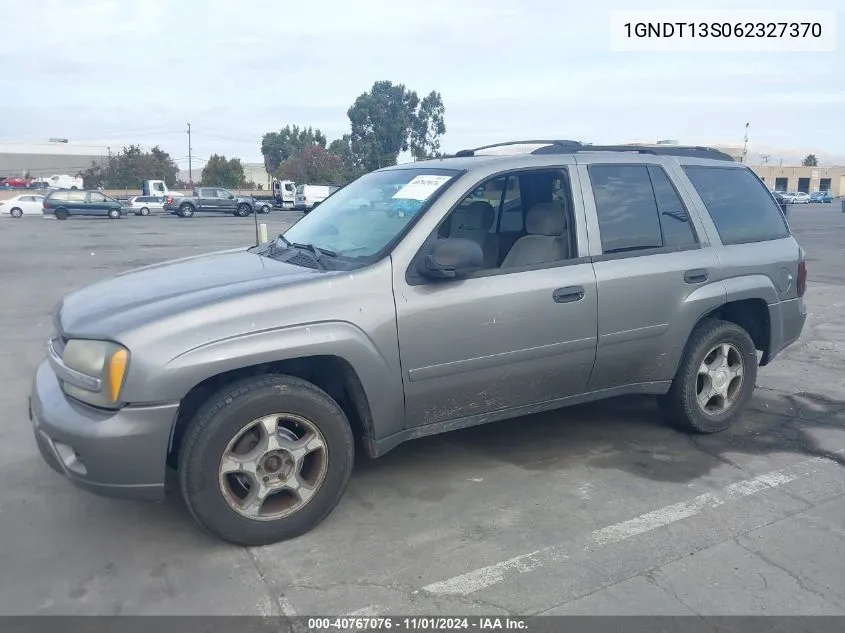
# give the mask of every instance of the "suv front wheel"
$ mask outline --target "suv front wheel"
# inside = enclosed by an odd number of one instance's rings
[[[309,382],[290,376],[265,376],[246,380],[226,387],[209,399],[192,419],[183,437],[178,463],[180,488],[188,508],[199,524],[216,536],[234,544],[249,546],[265,545],[301,535],[319,524],[338,503],[347,485],[354,461],[354,442],[350,426],[344,412],[328,394]]]
[[[661,406],[669,422],[684,430],[699,433],[713,433],[727,429],[738,420],[753,395],[757,374],[757,355],[754,343],[747,331],[735,323],[714,319],[707,319],[698,325],[691,335],[679,368],[668,393],[660,399]]]

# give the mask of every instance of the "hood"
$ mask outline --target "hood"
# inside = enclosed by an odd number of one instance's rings
[[[93,284],[67,295],[58,306],[56,317],[63,333],[76,336],[116,336],[118,332],[187,310],[198,308],[214,302],[267,288],[314,278],[320,271],[281,262],[241,249],[237,249],[173,260],[129,271],[110,279]]]

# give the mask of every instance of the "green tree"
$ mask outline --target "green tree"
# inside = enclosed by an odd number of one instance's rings
[[[157,146],[149,152],[144,152],[138,145],[130,145],[115,155],[111,156],[105,160],[94,162],[90,168],[80,173],[86,187],[93,188],[101,187],[108,189],[139,189],[142,181],[150,179],[163,180],[170,186],[175,186],[178,172],[178,167],[169,154]]]
[[[296,155],[283,162],[278,172],[281,178],[291,180],[300,183],[337,183],[343,180],[344,175],[343,162],[340,157],[329,152],[321,146],[313,145],[303,149]]]
[[[312,146],[326,147],[327,138],[319,129],[305,128],[300,128],[296,125],[289,125],[277,132],[268,132],[262,138],[261,149],[267,171],[272,174],[276,173],[283,162],[298,154],[307,147]]]
[[[407,89],[404,84],[394,84],[389,81],[376,81],[370,91],[360,95],[347,112],[351,125],[350,144],[351,150],[364,169],[368,171],[396,163],[399,153],[410,148],[415,158],[424,158],[436,153],[440,145],[439,139],[445,132],[445,109],[440,94],[434,91],[421,101],[416,92]]]
[[[341,173],[340,182],[347,183],[361,176],[365,171],[359,157],[352,150],[350,134],[345,134],[342,138],[336,139],[329,145],[328,152],[337,157],[341,160]]]
[[[803,159],[802,164],[804,166],[814,167],[818,166],[818,158],[813,154],[809,154]]]
[[[433,91],[421,100],[419,108],[411,122],[409,146],[412,154],[417,160],[439,156],[440,139],[446,131],[445,120],[445,108],[440,93]]]
[[[204,185],[234,188],[241,187],[245,182],[245,174],[243,166],[240,159],[234,158],[227,160],[225,156],[213,154],[209,159],[202,171],[201,179]]]

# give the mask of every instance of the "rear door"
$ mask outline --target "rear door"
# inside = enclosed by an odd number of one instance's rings
[[[720,263],[697,216],[693,202],[679,182],[670,162],[655,155],[653,163],[643,163],[642,158],[618,157],[612,162],[598,155],[593,157],[577,156],[590,231],[589,238],[598,291],[598,342],[595,368],[590,379],[589,390],[593,391],[638,384],[647,392],[653,382],[671,379],[690,330],[701,315],[724,300]]]
[[[201,211],[220,211],[219,200],[217,194],[217,190],[214,188],[203,187],[198,190],[198,202]]]

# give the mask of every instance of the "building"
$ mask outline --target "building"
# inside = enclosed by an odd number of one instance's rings
[[[270,177],[263,163],[243,163],[245,181],[248,183],[252,182],[258,187],[264,190],[271,190]],[[181,182],[189,183],[189,171],[182,166],[177,175],[177,179]],[[196,183],[201,180],[202,172],[202,165],[193,167],[193,182]]]
[[[808,193],[819,191],[830,191],[834,197],[845,196],[845,167],[814,167],[792,166],[753,165],[751,167],[764,181],[770,189],[777,191],[798,191]]]
[[[48,142],[32,143],[0,143],[0,178],[14,176],[47,177],[58,174],[74,176],[91,167],[93,163],[107,160],[111,148],[105,146],[83,145],[74,144],[62,139],[54,139]]]

